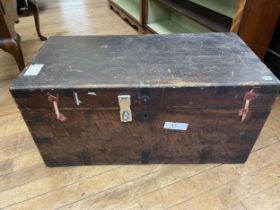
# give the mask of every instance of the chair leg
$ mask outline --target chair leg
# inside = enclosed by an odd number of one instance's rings
[[[37,5],[36,0],[28,0],[28,5],[30,8],[33,14],[35,23],[36,30],[39,37],[41,41],[43,41],[47,40],[47,38],[41,34],[40,27],[39,14],[39,10]]]
[[[11,52],[10,50],[10,55],[11,53],[14,57],[16,61],[20,72],[25,68],[25,65],[22,51],[20,46],[15,47]]]
[[[25,68],[24,58],[23,55],[20,44],[20,37],[18,37],[17,40],[13,39],[6,39],[2,41],[0,39],[0,48],[12,55],[16,61],[20,72]]]

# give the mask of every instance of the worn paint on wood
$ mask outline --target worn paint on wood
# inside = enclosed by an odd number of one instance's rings
[[[212,33],[210,34],[191,34],[169,35],[125,36],[83,36],[51,37],[31,63],[44,64],[44,70],[36,77],[24,77],[22,73],[12,86],[13,89],[29,88],[31,89],[54,88],[90,88],[135,87],[139,88],[148,87],[182,87],[223,86],[266,85],[277,85],[278,81],[274,76],[266,67],[239,38],[235,34],[227,33]],[[271,80],[264,80],[263,76],[270,76]]]
[[[52,37],[31,63],[45,64],[38,76],[24,76],[24,71],[11,86],[11,92],[39,149],[46,164],[50,166],[59,166],[101,164],[168,163],[238,163],[246,161],[268,115],[279,88],[279,82],[274,76],[245,45],[235,34],[211,34],[127,36]],[[124,123],[120,121],[118,95],[131,95],[132,122]],[[164,129],[165,122],[188,123],[188,130],[170,130]],[[248,93],[254,93],[254,98],[248,97]],[[240,116],[241,111],[245,116]]]

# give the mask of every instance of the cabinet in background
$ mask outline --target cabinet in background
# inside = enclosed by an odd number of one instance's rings
[[[279,16],[280,0],[108,0],[110,7],[129,23],[136,28],[138,32],[143,34],[152,33],[164,34],[181,33],[225,32],[232,32],[237,33],[256,54],[262,59],[264,56],[269,44]]]

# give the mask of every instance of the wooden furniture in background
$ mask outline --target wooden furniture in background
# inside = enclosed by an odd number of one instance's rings
[[[163,34],[174,33],[203,32],[219,32],[238,31],[238,27],[240,22],[245,3],[245,0],[200,0],[132,0],[109,0],[109,4],[112,9],[116,11],[120,11],[121,16],[125,16],[129,23],[134,22],[142,28],[138,28],[138,32],[147,32]]]
[[[14,25],[18,20],[17,16],[16,3],[15,1],[7,0],[0,0],[0,48],[9,53],[14,57],[17,63],[18,67],[20,71],[24,69],[25,65],[21,47],[20,42],[20,38],[19,34],[15,32]]]
[[[46,36],[45,38],[41,33],[40,28],[39,14],[39,10],[38,5],[36,0],[17,0],[17,11],[19,15],[23,16],[27,16],[31,14],[33,14],[36,28],[36,31],[41,41],[45,41],[46,40]]]
[[[115,0],[113,1],[109,1],[110,3],[110,9],[111,9],[116,12],[119,16],[125,20],[134,28],[140,33],[146,33],[146,29],[142,26],[146,23],[146,5],[144,1],[140,0],[128,0],[130,1],[124,0]]]
[[[29,0],[27,1],[28,5],[28,6],[31,10],[33,14],[35,23],[36,30],[39,37],[41,41],[44,41],[48,39],[46,37],[42,35],[40,28],[39,14],[39,10],[38,7],[36,0]]]
[[[262,60],[270,42],[278,20],[280,13],[280,0],[247,0],[243,17],[240,25],[239,34],[246,43]]]
[[[231,24],[231,28],[230,31],[236,33],[238,33],[240,26],[241,21],[243,16],[244,9],[246,4],[246,0],[238,0],[237,3],[235,14],[234,18],[233,19]]]
[[[147,19],[147,23],[146,27],[153,33],[181,33],[204,32],[229,32],[235,15],[235,9],[237,5],[236,0],[225,1],[222,5],[221,2],[223,1],[217,0],[212,1],[200,0],[185,1],[179,0],[145,0],[148,5]]]
[[[134,22],[139,33],[151,33],[166,34],[170,33],[209,32],[225,32],[230,31],[238,34],[251,48],[260,58],[263,58],[275,28],[279,15],[279,0],[132,0],[108,0],[110,7],[114,10],[120,11],[121,16],[128,20],[129,23]]]
[[[18,22],[17,10],[16,5],[16,1],[14,0],[0,0],[0,48],[6,52],[10,53],[15,59],[17,63],[18,67],[20,71],[24,69],[25,65],[22,51],[20,41],[20,36],[15,30],[14,26],[16,22]],[[35,24],[38,36],[42,41],[46,40],[46,36],[45,38],[41,33],[40,28],[38,8],[35,0],[28,0],[28,4],[34,16]]]

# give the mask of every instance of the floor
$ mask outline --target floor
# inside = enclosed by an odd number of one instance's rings
[[[10,209],[129,209],[239,209],[244,210],[271,209],[280,209],[280,109],[280,99],[277,99],[272,112],[246,164],[236,165],[209,164],[205,165],[156,165],[134,166],[99,166],[60,168],[49,168],[45,166],[21,117],[8,91],[9,84],[18,74],[15,62],[10,55],[0,51],[0,208]],[[46,8],[41,13],[42,30],[45,35],[96,34],[135,34],[137,33],[109,9],[106,0],[45,0]],[[20,23],[15,27],[22,36],[22,42],[25,60],[29,61],[43,44],[36,36],[32,17],[20,18]]]

